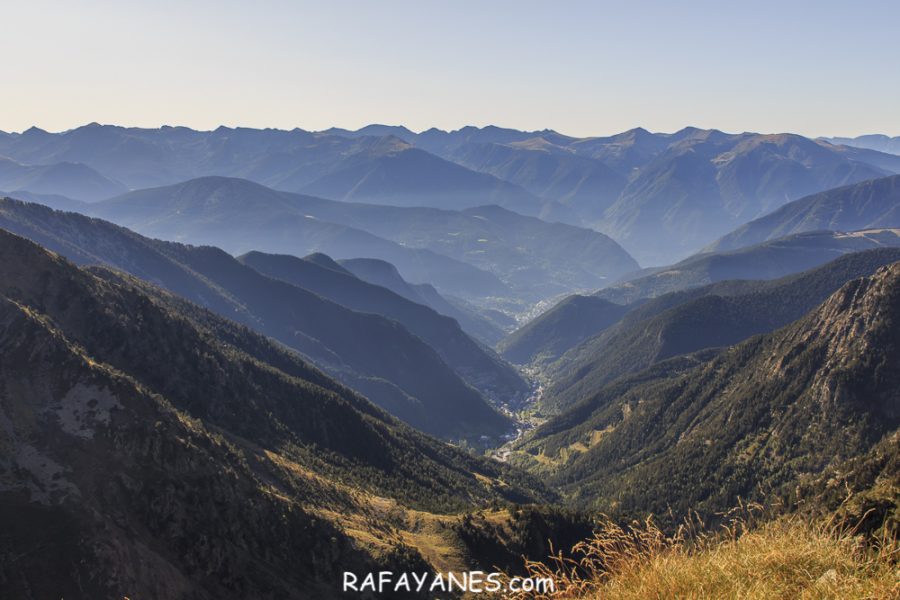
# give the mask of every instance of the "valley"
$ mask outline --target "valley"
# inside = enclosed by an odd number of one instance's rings
[[[0,600],[900,600],[900,103],[898,2],[597,2],[447,1],[127,2],[29,0],[0,5],[0,366]]]
[[[442,131],[371,126],[354,130],[145,129],[93,124],[59,133],[36,130],[0,135],[0,187],[9,187],[0,204],[0,592],[13,597],[44,597],[48,590],[74,590],[72,597],[105,597],[126,590],[136,598],[333,597],[342,570],[461,571],[476,568],[522,574],[602,530],[652,518],[661,535],[673,535],[685,518],[698,518],[713,533],[734,506],[766,505],[770,522],[831,519],[858,527],[868,544],[898,532],[900,397],[900,271],[900,156],[869,147],[786,134],[729,133],[692,128],[664,134],[637,129],[599,139],[490,127]]]

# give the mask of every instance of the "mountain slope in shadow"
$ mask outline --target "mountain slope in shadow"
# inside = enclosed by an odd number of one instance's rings
[[[396,415],[419,428],[441,436],[468,437],[502,434],[509,422],[488,405],[483,397],[456,374],[431,347],[398,323],[378,315],[355,312],[298,287],[262,275],[217,248],[195,247],[149,239],[107,222],[6,199],[0,206],[0,226],[43,244],[81,264],[103,264],[113,266],[160,285],[188,299],[257,330],[298,351],[324,369]]]

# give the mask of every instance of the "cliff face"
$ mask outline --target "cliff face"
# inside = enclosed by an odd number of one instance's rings
[[[900,262],[881,269],[871,277],[854,280],[843,287],[819,308],[806,318],[804,325],[787,331],[779,348],[780,357],[773,356],[769,362],[774,373],[784,373],[792,357],[805,347],[820,348],[821,363],[812,377],[809,394],[816,396],[822,404],[858,401],[865,402],[867,408],[883,413],[890,420],[900,419],[900,404],[897,392],[900,387],[900,283]]]

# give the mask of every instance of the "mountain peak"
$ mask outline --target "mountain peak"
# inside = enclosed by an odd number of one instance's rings
[[[376,123],[367,125],[357,130],[356,133],[360,133],[368,135],[371,134],[376,134],[381,135],[385,132],[401,133],[405,134],[414,135],[412,131],[403,125],[394,125],[378,124]]]
[[[342,266],[345,264],[355,264],[364,265],[369,268],[373,269],[377,269],[395,276],[400,277],[399,271],[397,270],[396,266],[389,262],[381,259],[364,257],[365,258],[341,259],[338,264]]]
[[[21,133],[24,136],[40,136],[51,135],[47,131],[36,126],[32,126]]]
[[[654,135],[650,131],[642,127],[639,126],[625,131],[618,135],[646,136],[649,135]]]
[[[350,272],[339,264],[331,257],[324,253],[319,252],[315,252],[303,257],[303,260],[317,265],[324,268],[343,274],[353,276]]]

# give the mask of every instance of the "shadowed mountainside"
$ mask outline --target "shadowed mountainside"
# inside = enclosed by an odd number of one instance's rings
[[[498,346],[498,350],[505,359],[517,364],[550,363],[561,357],[565,352],[617,322],[629,311],[630,307],[612,302],[595,296],[572,295],[568,297],[506,337]]]
[[[310,261],[290,256],[252,252],[238,257],[238,261],[269,277],[282,280],[312,292],[355,311],[378,314],[398,322],[437,351],[445,361],[470,384],[496,403],[501,401],[514,402],[529,391],[528,385],[514,369],[466,335],[455,320],[438,314],[428,307],[410,301],[385,288],[362,281],[323,255],[316,255]]]
[[[298,351],[325,370],[414,426],[440,436],[463,437],[503,434],[509,422],[487,405],[480,393],[465,383],[431,347],[398,323],[378,315],[355,312],[294,285],[268,278],[214,247],[195,247],[149,239],[103,221],[8,199],[1,202],[0,225],[56,250],[80,264],[104,264],[119,268],[172,291],[273,338]],[[490,379],[483,370],[469,376]],[[490,373],[496,363],[486,360]]]
[[[340,259],[339,264],[359,278],[370,283],[386,288],[411,301],[430,307],[439,313],[453,318],[472,336],[491,346],[497,343],[505,334],[505,329],[514,325],[515,321],[502,313],[494,311],[478,311],[460,300],[444,298],[431,284],[412,284],[405,280],[394,265],[385,261],[370,258]]]
[[[334,596],[334,580],[344,568],[428,568],[419,553],[374,527],[366,539],[344,527],[371,509],[374,493],[425,509],[444,510],[488,501],[501,495],[526,500],[521,489],[540,490],[540,484],[417,433],[265,338],[128,276],[99,268],[83,270],[23,239],[0,230],[0,357],[0,447],[0,499],[3,540],[17,551],[12,563],[3,562],[0,588],[7,597],[97,598],[112,595],[213,598]],[[331,510],[344,514],[339,525]]]

